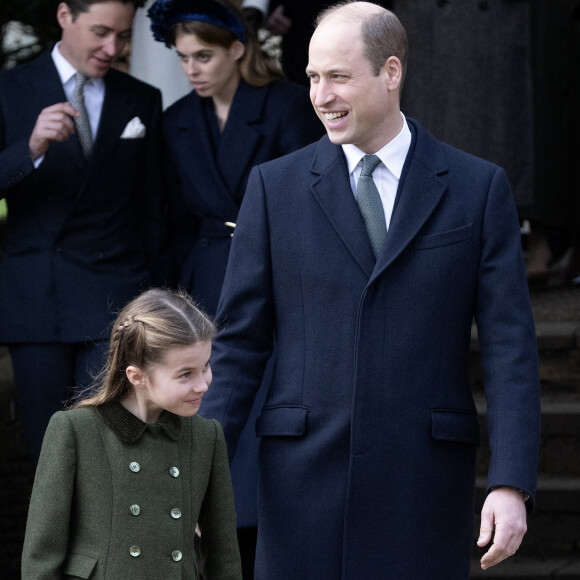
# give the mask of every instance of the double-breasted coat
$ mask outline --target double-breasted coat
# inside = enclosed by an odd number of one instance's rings
[[[165,140],[168,151],[168,176],[173,179],[170,216],[172,248],[180,285],[190,291],[195,299],[211,314],[215,314],[230,250],[232,229],[225,222],[236,223],[250,171],[256,165],[294,151],[320,138],[323,132],[322,125],[315,115],[305,88],[281,79],[259,88],[240,81],[223,132],[214,136],[210,119],[213,111],[210,98],[202,98],[193,91],[168,108],[163,119]]]
[[[241,580],[241,569],[236,534],[233,495],[223,432],[219,424],[196,416],[184,419],[165,411],[155,425],[146,425],[116,402],[98,407],[56,412],[47,430],[36,474],[29,512],[22,561],[22,580],[45,579],[82,578],[119,580],[125,578],[156,579],[196,579],[200,577],[194,547],[196,523],[201,531],[199,549],[205,577],[212,580]]]
[[[477,321],[484,372],[492,454],[487,486],[511,485],[535,494],[540,419],[536,343],[523,264],[518,221],[508,181],[501,168],[440,143],[416,122],[409,120],[413,138],[400,181],[385,248],[376,262],[351,187],[342,149],[325,138],[291,155],[257,167],[251,175],[236,230],[218,314],[224,314],[227,323],[213,350],[214,383],[204,402],[206,415],[222,421],[231,456],[235,453],[237,435],[243,427],[275,335],[277,347],[273,380],[255,430],[262,437],[260,452],[259,529],[256,574],[258,580],[387,578],[391,579],[468,579],[473,542],[475,460],[480,430],[467,372],[472,319]]]
[[[318,139],[324,131],[311,106],[306,89],[286,80],[280,80],[261,87],[255,87],[241,81],[236,92],[223,133],[214,136],[210,122],[212,112],[211,99],[199,97],[194,91],[173,105],[164,113],[164,130],[168,156],[168,176],[174,178],[171,193],[170,228],[172,253],[179,282],[210,315],[215,314],[223,282],[234,229],[224,222],[236,223],[250,171],[255,165],[294,151]],[[256,526],[257,439],[252,428],[243,433],[239,455],[232,467],[239,527]],[[261,401],[265,395],[262,388]]]
[[[52,143],[39,167],[35,169],[29,155],[29,138],[42,108],[67,100],[51,55],[48,51],[32,62],[0,73],[0,196],[7,199],[8,210],[3,257],[0,264],[0,343],[82,342],[92,339],[107,339],[115,312],[147,285],[154,261],[163,244],[162,197],[161,98],[160,91],[112,68],[104,78],[105,94],[99,127],[89,161],[85,161],[76,133],[65,143]],[[145,127],[145,137],[132,139],[120,138],[127,124],[136,116]]]

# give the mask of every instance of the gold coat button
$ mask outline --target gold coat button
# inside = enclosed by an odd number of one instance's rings
[[[130,552],[131,556],[136,557],[137,557],[140,555],[141,551],[139,547],[137,546],[133,546],[130,548]]]
[[[171,554],[173,560],[176,562],[180,561],[182,558],[182,553],[178,550],[174,550]]]
[[[179,475],[179,469],[176,467],[171,467],[169,471],[170,475],[175,478],[177,478]]]
[[[140,506],[136,504],[132,504],[129,509],[132,515],[136,516],[140,514]]]
[[[129,467],[131,471],[136,473],[140,471],[140,464],[136,462],[131,462],[129,466]]]
[[[171,511],[171,515],[174,519],[178,519],[180,518],[182,514],[179,508],[173,508]]]

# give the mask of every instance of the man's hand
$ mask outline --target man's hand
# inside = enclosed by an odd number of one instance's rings
[[[269,16],[266,23],[266,27],[272,34],[277,35],[285,35],[289,30],[292,25],[292,21],[284,14],[284,10],[283,5],[279,5]]]
[[[42,110],[33,129],[29,142],[29,149],[31,158],[33,161],[45,154],[52,142],[65,142],[75,131],[75,127],[73,117],[77,117],[81,114],[73,108],[70,103],[58,103]]]
[[[482,508],[480,534],[477,545],[482,547],[488,544],[492,537],[493,530],[495,529],[493,544],[481,559],[481,566],[484,570],[515,554],[527,530],[526,519],[526,508],[522,493],[513,487],[501,486],[490,492]]]

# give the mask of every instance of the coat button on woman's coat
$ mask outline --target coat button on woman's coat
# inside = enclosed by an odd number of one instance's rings
[[[177,467],[174,467],[170,468],[169,472],[172,477],[177,478],[179,475],[179,470]]]
[[[140,506],[136,504],[134,504],[130,506],[130,511],[132,515],[136,516],[140,514]]]
[[[140,471],[140,464],[136,462],[131,462],[129,466],[129,467],[131,471],[136,473]]]
[[[182,514],[180,509],[178,508],[173,508],[171,511],[171,515],[174,519],[178,519],[180,518]]]
[[[130,548],[130,552],[131,556],[136,557],[137,557],[140,555],[141,551],[139,547],[137,546],[133,546]]]
[[[182,558],[182,553],[178,550],[174,550],[171,555],[173,560],[176,562],[180,561]]]

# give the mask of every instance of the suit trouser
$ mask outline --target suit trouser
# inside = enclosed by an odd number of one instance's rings
[[[26,343],[9,345],[9,351],[12,361],[15,388],[16,406],[24,442],[32,459],[38,461],[45,431],[51,416],[57,411],[62,409],[83,391],[90,388],[96,376],[102,369],[106,359],[108,340],[100,340],[81,343]]]

